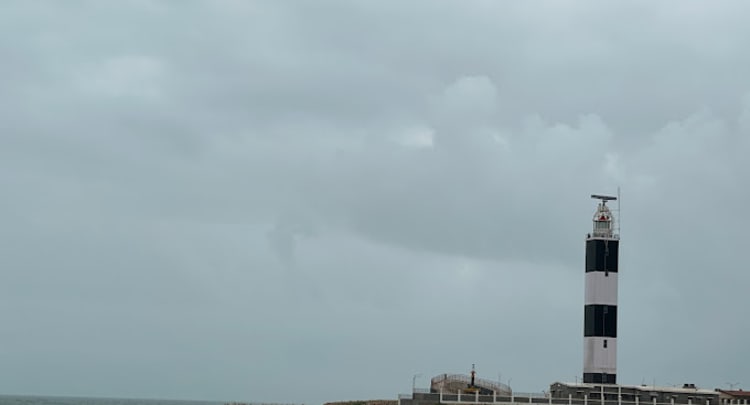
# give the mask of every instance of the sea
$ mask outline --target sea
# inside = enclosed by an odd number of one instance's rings
[[[29,396],[18,396],[0,395],[0,405],[224,405],[225,402],[174,400],[140,399],[97,398],[84,397],[80,398],[74,397]]]

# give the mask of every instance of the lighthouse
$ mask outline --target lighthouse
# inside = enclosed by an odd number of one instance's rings
[[[584,350],[583,383],[593,383],[616,384],[617,322],[619,236],[615,231],[615,219],[606,202],[618,199],[612,196],[592,195],[591,198],[600,200],[593,218],[593,231],[587,235],[586,242],[585,273],[584,338]]]

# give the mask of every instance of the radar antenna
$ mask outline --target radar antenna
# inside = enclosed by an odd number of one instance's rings
[[[618,200],[619,199],[615,196],[610,196],[593,194],[591,196],[592,199],[598,199],[605,203],[608,201]]]

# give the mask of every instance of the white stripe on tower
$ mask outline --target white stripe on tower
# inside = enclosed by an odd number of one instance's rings
[[[617,306],[618,290],[618,284],[617,282],[618,272],[609,272],[606,276],[604,271],[591,271],[586,273],[585,282],[586,280],[585,297],[585,305],[596,304]]]
[[[601,200],[593,219],[594,231],[586,237],[586,280],[584,318],[584,365],[583,382],[588,383],[599,383],[616,384],[617,320],[617,297],[619,236],[614,231],[614,218],[606,203],[616,197],[593,195],[591,197]]]

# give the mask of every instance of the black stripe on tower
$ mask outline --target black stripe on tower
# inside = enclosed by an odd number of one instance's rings
[[[599,271],[618,272],[618,256],[619,240],[609,240],[593,239],[586,242],[586,272]]]
[[[617,338],[617,306],[609,305],[590,304],[585,306],[584,337],[608,337]]]
[[[616,374],[596,373],[584,373],[584,383],[593,383],[612,384],[616,384]]]

